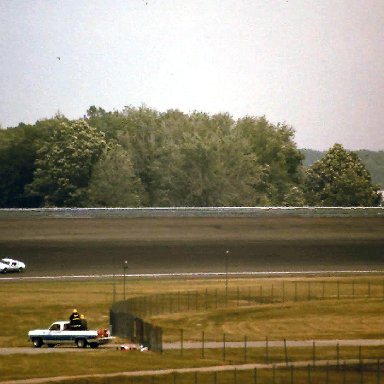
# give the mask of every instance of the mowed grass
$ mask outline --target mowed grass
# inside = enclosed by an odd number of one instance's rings
[[[192,311],[152,316],[147,320],[164,327],[164,341],[177,341],[180,334],[180,329],[184,329],[185,340],[199,340],[203,330],[207,340],[221,340],[222,334],[226,334],[227,340],[241,341],[246,335],[248,340],[281,339],[293,340],[312,339],[382,338],[383,298],[379,297],[318,299],[307,301],[304,294],[300,301],[288,300],[284,302],[238,306],[236,301],[230,302],[227,308]],[[55,320],[66,319],[74,307],[86,314],[91,328],[108,327],[108,313],[114,296],[117,301],[123,298],[123,280],[118,278],[94,280],[2,281],[0,285],[0,295],[4,298],[1,317],[0,347],[18,346],[28,347],[27,333],[29,329],[45,327]],[[225,362],[222,357],[222,349],[206,351],[203,359],[200,350],[182,351],[166,351],[162,354],[133,352],[125,352],[103,347],[97,350],[90,350],[32,355],[26,354],[0,355],[0,366],[3,380],[70,375],[81,375],[155,369],[207,366],[227,364],[229,360],[240,364],[245,361],[243,349],[228,349]],[[207,289],[223,289],[224,279],[192,279],[186,280],[170,279],[126,279],[126,296],[131,297],[181,291],[195,291]],[[293,282],[288,279],[229,279],[229,289],[263,285],[265,293],[270,289],[272,284],[277,287],[284,281],[286,286]],[[289,349],[289,361],[311,360],[312,348]],[[355,287],[368,285],[382,287],[382,276],[371,276],[355,279]],[[249,348],[247,352],[247,362],[265,362],[265,350]],[[284,361],[284,351],[280,348],[270,348],[269,357],[271,362]],[[317,357],[334,359],[336,353],[334,348],[316,348]],[[377,358],[383,355],[383,348],[364,347],[364,357]],[[357,358],[357,347],[341,350],[340,359]],[[303,287],[310,281],[321,286],[323,279],[307,278]],[[337,278],[345,284],[349,284],[353,278]],[[103,381],[99,382],[116,382],[111,379]],[[336,278],[325,279],[334,282]],[[365,295],[365,288],[360,293]]]
[[[249,340],[278,339],[288,339],[379,338],[383,336],[384,295],[383,288],[383,278],[379,275],[374,275],[367,278],[308,278],[304,281],[285,279],[281,278],[277,279],[229,279],[229,291],[236,289],[247,293],[251,286],[258,292],[261,285],[265,296],[274,285],[275,299],[278,300],[278,289],[284,281],[286,292],[285,302],[261,303],[252,300],[240,303],[234,300],[228,302],[228,307],[203,309],[177,312],[148,316],[144,319],[164,328],[164,341],[173,341],[179,338],[181,328],[185,330],[184,337],[188,340],[199,340],[203,330],[207,340],[215,340],[225,333],[230,339],[241,340],[246,336]],[[28,346],[26,335],[29,329],[49,326],[53,321],[68,318],[74,308],[86,315],[90,328],[109,327],[109,310],[114,300],[123,300],[123,278],[114,279],[26,281],[2,281],[0,285],[0,293],[3,300],[1,314],[2,331],[0,335],[0,346]],[[191,293],[223,290],[225,279],[133,279],[126,278],[126,298],[187,291]],[[351,282],[354,283],[355,298],[350,297],[336,296],[336,282],[345,287],[340,292],[349,292]],[[323,299],[314,297],[316,292],[320,293],[325,282],[328,291],[333,284],[333,292],[325,292],[332,296]],[[298,301],[288,295],[293,285],[298,285]],[[307,301],[307,287],[310,280],[312,299]],[[368,281],[370,289],[370,298],[367,292]]]

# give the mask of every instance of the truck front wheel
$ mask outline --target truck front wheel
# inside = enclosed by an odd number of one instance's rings
[[[33,346],[36,348],[40,348],[43,344],[43,342],[41,338],[36,338],[32,339]]]
[[[86,348],[87,344],[87,341],[84,339],[77,339],[76,342],[77,347],[80,348]]]

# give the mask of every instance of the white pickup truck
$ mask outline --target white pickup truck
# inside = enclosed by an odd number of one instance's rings
[[[69,321],[58,321],[51,324],[51,325],[48,329],[32,330],[28,332],[28,337],[34,347],[39,348],[44,344],[51,348],[59,344],[74,344],[80,348],[84,348],[88,345],[92,348],[96,348],[100,345],[110,342],[112,338],[108,329],[90,330],[72,330],[69,325]]]

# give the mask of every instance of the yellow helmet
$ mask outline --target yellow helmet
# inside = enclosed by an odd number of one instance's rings
[[[75,310],[74,308],[73,313],[77,313],[78,312],[76,308]]]

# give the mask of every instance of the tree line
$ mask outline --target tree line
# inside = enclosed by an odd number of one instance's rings
[[[372,183],[371,175],[357,155],[336,144],[320,159],[307,168],[303,164],[304,156],[294,143],[294,129],[286,124],[273,124],[264,117],[245,116],[236,120],[226,113],[211,115],[197,111],[187,114],[177,110],[161,112],[145,107],[126,107],[119,111],[109,112],[91,105],[83,119],[71,120],[60,114],[50,119],[41,120],[32,125],[20,124],[16,127],[0,130],[0,207],[139,207],[194,206],[377,206],[381,200],[378,186]]]

